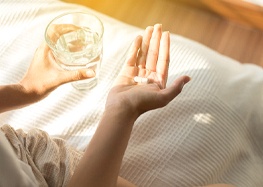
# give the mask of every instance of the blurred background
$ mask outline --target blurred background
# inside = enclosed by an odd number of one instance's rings
[[[221,53],[237,60],[243,63],[252,63],[257,64],[263,67],[263,0],[63,0],[66,2],[80,4],[91,8],[121,21],[144,29],[149,25],[153,25],[156,23],[162,23],[164,30],[169,30],[171,33],[178,34],[201,43]]]

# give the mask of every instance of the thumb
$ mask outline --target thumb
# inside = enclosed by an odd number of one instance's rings
[[[64,83],[75,81],[91,78],[95,77],[96,74],[94,70],[92,69],[78,69],[80,70],[66,71],[63,73],[64,75],[65,80]]]
[[[171,86],[167,87],[167,88],[162,90],[162,94],[164,95],[166,103],[167,104],[171,101],[178,95],[180,94],[185,84],[189,82],[192,79],[188,76],[182,76],[178,78],[177,78]]]

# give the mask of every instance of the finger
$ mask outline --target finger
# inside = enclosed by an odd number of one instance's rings
[[[93,69],[79,69],[81,70],[67,71],[63,72],[60,77],[60,82],[63,83],[61,84],[70,82],[75,81],[82,80],[91,78],[95,77],[96,74]]]
[[[146,62],[146,69],[147,69],[151,71],[155,71],[156,69],[156,65],[158,58],[159,53],[159,49],[160,41],[162,33],[162,25],[160,24],[156,24],[155,26],[154,24],[154,29],[152,34],[152,38],[151,38],[149,47]]]
[[[168,104],[171,101],[179,94],[180,94],[185,84],[189,82],[191,79],[190,77],[186,76],[182,76],[180,77],[174,81],[174,83],[169,87],[165,89],[162,89],[161,92],[163,95],[165,97],[161,99],[164,101],[164,106]]]
[[[150,27],[147,27],[144,33],[142,42],[138,57],[137,66],[141,68],[145,68],[147,54],[148,52],[149,46],[153,31],[153,27],[152,26],[148,26]]]
[[[137,36],[130,49],[128,53],[126,65],[131,66],[135,66],[137,61],[138,49],[139,51],[142,41],[142,36]]]
[[[164,32],[161,37],[160,45],[159,50],[159,54],[157,63],[156,68],[157,75],[162,85],[162,88],[165,88],[166,86],[167,79],[168,73],[169,64],[170,60],[170,36],[169,32]]]

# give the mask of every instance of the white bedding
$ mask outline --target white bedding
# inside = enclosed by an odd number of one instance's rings
[[[263,1],[261,0],[243,0],[249,2],[256,5],[263,6]]]
[[[169,72],[168,86],[179,75],[186,74],[192,77],[192,81],[187,85],[180,96],[164,108],[146,113],[137,120],[123,162],[120,175],[139,186],[181,187],[202,185],[221,182],[234,184],[239,187],[256,187],[263,186],[263,109],[263,68],[252,65],[243,65],[227,57],[221,55],[200,44],[182,37],[171,34],[171,62]],[[85,92],[76,90],[69,84],[60,87],[42,101],[26,108],[1,114],[0,119],[1,124],[8,124],[16,128],[27,130],[31,128],[39,128],[46,131],[51,135],[64,138],[72,145],[80,149],[84,149],[95,130],[103,110],[107,94],[125,59],[125,54],[135,36],[141,34],[143,30],[120,22],[85,7],[64,3],[54,0],[11,0],[3,0],[0,5],[0,84],[7,84],[14,83],[20,80],[29,66],[35,50],[44,39],[45,28],[49,21],[57,15],[70,11],[87,11],[95,14],[102,19],[105,27],[104,44],[104,53],[99,84],[93,89]]]

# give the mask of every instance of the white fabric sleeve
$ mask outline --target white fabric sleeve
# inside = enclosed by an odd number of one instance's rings
[[[33,187],[37,186],[37,183],[35,178],[30,167],[18,159],[14,153],[10,144],[5,137],[5,136],[1,131],[0,133],[0,182],[0,186],[3,187],[12,187],[10,186],[23,187]]]

